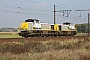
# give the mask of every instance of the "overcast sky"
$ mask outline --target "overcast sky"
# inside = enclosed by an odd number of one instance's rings
[[[0,28],[3,27],[12,27],[17,28],[19,26],[21,22],[24,22],[24,20],[29,18],[38,19],[42,22],[53,23],[53,6],[56,5],[56,11],[65,10],[72,10],[69,15],[69,17],[67,17],[63,16],[62,12],[56,12],[56,23],[61,24],[64,22],[70,22],[76,24],[81,23],[79,24],[83,23],[87,23],[87,13],[89,13],[90,11],[85,11],[81,12],[81,17],[78,16],[80,16],[80,12],[76,12],[76,10],[82,9],[83,10],[90,9],[90,0],[0,0]]]

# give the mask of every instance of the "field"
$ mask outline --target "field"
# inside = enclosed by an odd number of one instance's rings
[[[0,32],[0,38],[20,38],[20,37],[17,32]]]
[[[73,40],[58,41],[50,40],[41,42],[35,41],[28,41],[22,40],[18,42],[7,42],[0,44],[0,60],[90,60],[90,38],[86,38],[84,39],[80,40],[82,39],[77,40],[79,39]],[[8,34],[4,34],[6,33],[0,35],[3,36],[0,38],[9,38],[6,36],[5,35],[11,36],[9,37],[12,38],[12,34],[14,38],[19,37],[17,34],[18,33],[10,34],[12,33]]]
[[[12,42],[4,43],[0,44],[0,60],[90,60],[90,39],[86,38],[88,39],[79,40],[75,40],[63,41],[50,41],[52,40],[40,42],[32,41],[33,42],[27,41]]]
[[[78,33],[74,36],[87,36],[89,34],[85,33]]]

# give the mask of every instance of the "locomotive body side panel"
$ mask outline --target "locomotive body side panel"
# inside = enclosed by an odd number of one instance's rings
[[[41,23],[41,30],[51,30],[51,25],[47,23]]]

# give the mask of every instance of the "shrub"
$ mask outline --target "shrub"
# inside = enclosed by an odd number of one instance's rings
[[[0,52],[4,53],[7,52],[11,52],[13,54],[28,53],[26,52],[33,53],[41,53],[46,52],[50,50],[58,50],[67,49],[71,50],[78,49],[82,49],[82,46],[83,44],[90,41],[89,39],[86,39],[82,40],[77,40],[71,41],[73,40],[65,41],[50,41],[52,40],[40,42],[36,41],[26,41],[22,40],[18,42],[12,42],[0,44]],[[85,49],[90,49],[90,47],[88,44],[87,46],[83,46]]]

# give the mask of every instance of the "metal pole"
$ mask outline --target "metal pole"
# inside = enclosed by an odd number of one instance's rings
[[[54,7],[54,25],[55,23],[55,11],[56,13],[55,8],[55,4]]]
[[[89,33],[90,33],[89,29],[90,30],[89,24],[90,25],[89,21],[90,23],[89,19],[90,21],[90,13],[88,13],[88,35],[90,35]]]

